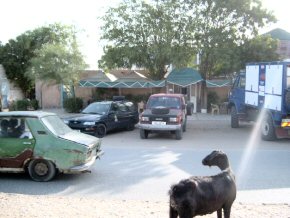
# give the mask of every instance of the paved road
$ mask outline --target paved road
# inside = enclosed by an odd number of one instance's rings
[[[102,141],[105,154],[102,159],[97,161],[90,174],[76,175],[59,175],[53,182],[43,183],[32,182],[27,175],[1,174],[0,191],[7,193],[16,193],[36,195],[70,195],[93,196],[101,198],[133,199],[162,201],[168,199],[167,193],[170,185],[191,175],[211,175],[220,172],[216,167],[209,168],[202,165],[200,160],[214,149],[221,149],[228,154],[232,167],[236,174],[238,185],[238,192],[237,201],[247,203],[290,203],[290,140],[281,140],[273,142],[261,141],[259,136],[253,136],[254,128],[252,124],[246,124],[241,128],[232,130],[229,126],[229,119],[228,115],[212,116],[199,114],[191,116],[188,121],[187,131],[183,136],[183,140],[175,140],[171,134],[151,135],[145,140],[140,140],[138,128],[130,132],[117,132],[108,134]]]

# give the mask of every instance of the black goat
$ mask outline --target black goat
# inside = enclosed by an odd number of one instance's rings
[[[170,218],[177,218],[178,216],[181,218],[191,218],[197,215],[204,215],[217,211],[217,217],[222,218],[222,208],[224,213],[224,218],[230,218],[231,207],[236,197],[236,190],[235,177],[229,165],[229,162],[226,154],[221,151],[214,151],[202,160],[203,165],[212,166],[218,166],[223,172],[213,176],[194,176],[179,182],[179,183],[172,186],[169,192],[170,200]]]

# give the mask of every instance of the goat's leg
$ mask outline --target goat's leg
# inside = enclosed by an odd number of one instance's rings
[[[224,206],[223,210],[224,212],[224,218],[230,218],[231,206],[232,205],[228,206]]]
[[[217,210],[217,218],[222,218],[222,208],[221,208]]]
[[[177,218],[178,217],[178,213],[177,212],[174,208],[170,206],[169,217],[170,218]]]
[[[193,217],[191,213],[188,213],[188,211],[182,211],[179,215],[180,218],[192,218]]]

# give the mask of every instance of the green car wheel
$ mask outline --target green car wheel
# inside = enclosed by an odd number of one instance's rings
[[[35,181],[42,182],[46,182],[54,178],[56,171],[55,165],[50,161],[42,159],[35,159],[30,162],[28,166],[28,171],[31,178]]]

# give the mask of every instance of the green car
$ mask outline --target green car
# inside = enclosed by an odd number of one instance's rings
[[[100,148],[102,142],[98,138],[75,131],[68,127],[56,114],[39,111],[14,111],[10,112],[0,112],[0,172],[11,172],[15,173],[22,172],[28,172],[31,178],[36,181],[48,181],[54,178],[57,173],[74,173],[87,172],[94,163],[96,159],[100,157],[103,153]]]

